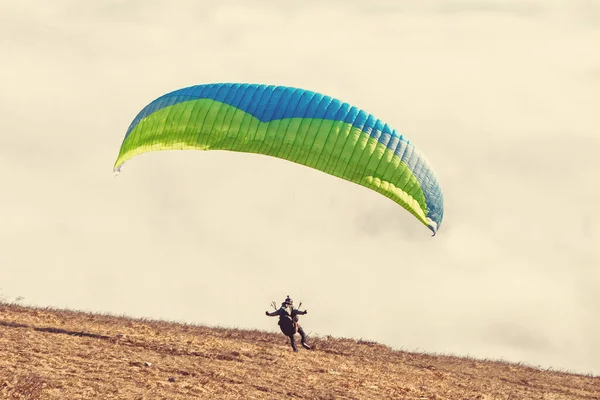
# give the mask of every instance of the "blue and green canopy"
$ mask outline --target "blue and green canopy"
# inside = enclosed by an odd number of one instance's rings
[[[217,83],[187,87],[166,94],[149,103],[134,119],[126,132],[114,169],[119,172],[123,163],[136,155],[150,151],[182,149],[207,150],[221,150],[261,154],[291,161],[369,188],[391,199],[411,213],[435,234],[441,225],[443,217],[443,195],[434,171],[422,153],[406,138],[384,122],[363,110],[334,98],[305,89],[261,84],[233,83]]]

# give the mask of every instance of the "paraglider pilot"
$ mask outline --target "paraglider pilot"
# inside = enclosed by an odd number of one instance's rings
[[[302,327],[297,320],[299,320],[298,315],[303,315],[307,314],[307,311],[301,311],[293,306],[293,301],[288,295],[282,304],[280,308],[273,312],[265,311],[266,316],[279,316],[278,324],[283,333],[290,338],[291,345],[294,351],[298,352],[295,342],[294,335],[297,331],[301,336],[301,345],[305,348],[310,350],[310,346],[306,342],[306,335]]]

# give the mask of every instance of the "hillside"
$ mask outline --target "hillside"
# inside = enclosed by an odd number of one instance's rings
[[[395,351],[375,343],[327,337],[310,338],[315,350],[293,353],[284,335],[256,331],[215,328],[71,311],[0,304],[0,399],[275,399],[284,398],[313,399],[600,399],[600,378],[538,369],[508,363]]]

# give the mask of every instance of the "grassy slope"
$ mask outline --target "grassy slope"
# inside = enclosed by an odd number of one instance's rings
[[[293,353],[284,335],[255,331],[213,328],[70,311],[0,304],[0,398],[39,399],[267,399],[290,398],[319,399],[600,399],[600,378],[538,369],[509,363],[395,351],[379,344],[327,337],[311,338],[316,350]]]

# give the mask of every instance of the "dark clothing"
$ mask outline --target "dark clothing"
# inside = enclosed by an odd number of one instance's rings
[[[298,332],[301,336],[301,344],[304,348],[309,349],[310,349],[306,342],[306,335],[303,329],[299,324],[298,327]],[[295,352],[297,349],[294,336],[291,336],[290,339],[291,345]]]
[[[303,329],[300,325],[298,321],[299,320],[298,315],[304,315],[308,312],[304,311],[301,311],[290,306],[286,307],[282,306],[277,310],[271,313],[267,312],[266,311],[266,315],[271,316],[279,316],[279,321],[278,323],[281,327],[282,319],[291,318],[297,329],[297,331],[301,336],[301,345],[307,349],[311,349],[306,343],[306,335]],[[290,338],[291,345],[294,351],[297,351],[294,335],[291,335]]]
[[[292,307],[280,307],[279,309],[271,313],[266,314],[269,316],[278,316],[281,318],[279,319],[284,318],[287,316],[291,316],[293,321],[296,322],[298,321],[298,315],[305,315],[307,311],[301,311],[297,309],[293,308],[292,309],[291,314],[289,310]]]

